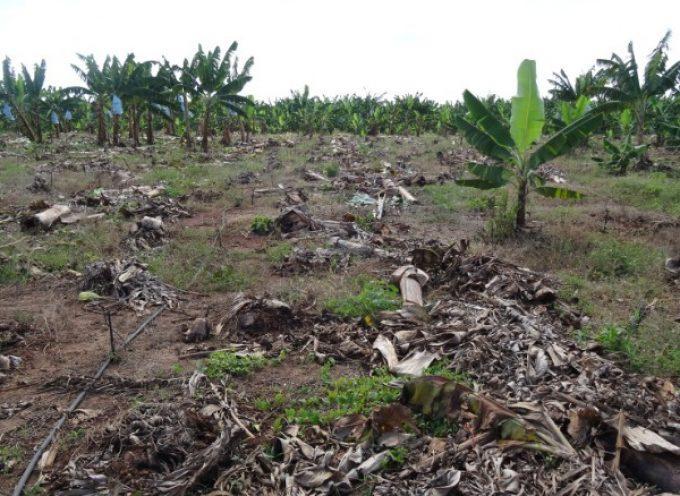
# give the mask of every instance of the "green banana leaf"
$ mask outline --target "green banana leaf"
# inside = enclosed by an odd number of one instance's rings
[[[489,111],[485,105],[470,92],[466,89],[463,94],[464,101],[470,114],[474,120],[476,126],[482,129],[486,132],[498,143],[508,148],[513,148],[514,144],[508,128],[505,124]]]
[[[529,159],[529,165],[530,169],[534,169],[542,164],[551,160],[565,153],[585,139],[589,133],[595,130],[602,124],[603,120],[602,112],[594,110],[553,134],[549,139],[540,145],[534,150]]]
[[[512,98],[512,108],[510,133],[520,154],[524,154],[541,136],[545,120],[544,105],[539,95],[536,80],[536,66],[535,61],[526,59],[520,65],[518,71],[518,95]]]
[[[486,132],[461,117],[456,116],[454,120],[456,126],[461,132],[469,143],[471,145],[483,154],[503,162],[510,162],[513,158],[511,151],[507,148],[500,144],[491,136]]]
[[[491,189],[495,189],[503,186],[496,183],[482,179],[455,179],[456,184],[466,187],[471,187],[484,190]]]
[[[489,165],[472,162],[468,163],[468,170],[481,179],[487,182],[496,184],[498,188],[505,185],[513,178],[513,173],[507,169],[499,166]]]
[[[576,191],[565,188],[548,186],[543,186],[539,187],[536,187],[535,190],[544,197],[560,199],[581,199],[584,195]]]

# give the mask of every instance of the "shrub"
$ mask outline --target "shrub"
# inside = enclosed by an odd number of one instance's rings
[[[270,234],[273,230],[274,223],[272,219],[266,216],[260,215],[256,215],[251,224],[251,229],[255,234],[262,235]]]

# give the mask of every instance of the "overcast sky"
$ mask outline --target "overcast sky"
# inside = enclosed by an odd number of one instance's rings
[[[69,64],[77,62],[75,53],[92,53],[101,60],[107,53],[123,56],[132,50],[139,60],[167,58],[176,63],[193,54],[198,44],[226,47],[233,39],[239,41],[239,57],[254,56],[253,78],[245,92],[265,101],[286,95],[308,83],[313,94],[333,96],[347,93],[400,94],[419,92],[438,101],[457,100],[465,87],[482,96],[492,93],[510,97],[515,91],[515,69],[524,57],[537,60],[540,88],[545,94],[551,73],[563,67],[572,78],[615,50],[623,54],[630,39],[634,42],[639,59],[646,58],[666,30],[671,29],[678,36],[671,40],[671,59],[680,59],[680,0],[461,0],[457,1],[297,0],[246,0],[242,1],[174,0],[0,0],[0,57],[9,56],[16,65],[47,59],[47,84],[68,85],[79,83]]]

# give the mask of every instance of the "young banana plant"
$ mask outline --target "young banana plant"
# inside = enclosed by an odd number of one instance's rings
[[[583,197],[580,193],[562,187],[547,185],[545,180],[536,172],[539,166],[565,153],[584,140],[586,136],[602,124],[604,111],[608,110],[608,106],[601,106],[588,112],[537,145],[542,135],[545,118],[543,101],[539,95],[536,80],[536,66],[534,60],[524,60],[518,68],[518,95],[512,98],[510,124],[506,122],[489,111],[483,103],[466,89],[463,95],[468,111],[466,118],[455,116],[455,123],[470,144],[496,163],[490,164],[470,162],[468,168],[475,178],[457,180],[459,185],[484,189],[492,189],[514,184],[517,190],[516,227],[526,226],[526,209],[529,186],[543,196],[564,199],[577,199]]]

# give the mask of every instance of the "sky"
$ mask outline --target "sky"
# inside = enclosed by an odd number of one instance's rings
[[[211,48],[219,44],[223,49],[236,39],[241,60],[254,56],[253,79],[244,92],[264,101],[284,96],[308,83],[312,94],[331,96],[355,93],[391,96],[417,92],[440,102],[458,100],[465,88],[481,96],[493,93],[507,98],[515,93],[517,67],[523,58],[536,59],[541,93],[547,93],[550,75],[563,67],[572,79],[614,51],[623,54],[632,39],[639,60],[645,59],[668,28],[677,36],[671,39],[671,60],[680,59],[680,0],[467,0],[461,1],[403,0],[247,0],[243,1],[215,0],[0,0],[0,57],[10,56],[16,68],[22,63],[31,65],[43,58],[47,61],[47,85],[67,86],[80,83],[70,65],[78,61],[75,53],[94,54],[100,61],[108,54],[122,56],[134,51],[138,60],[159,60],[163,55],[175,64],[193,55],[199,43]]]

